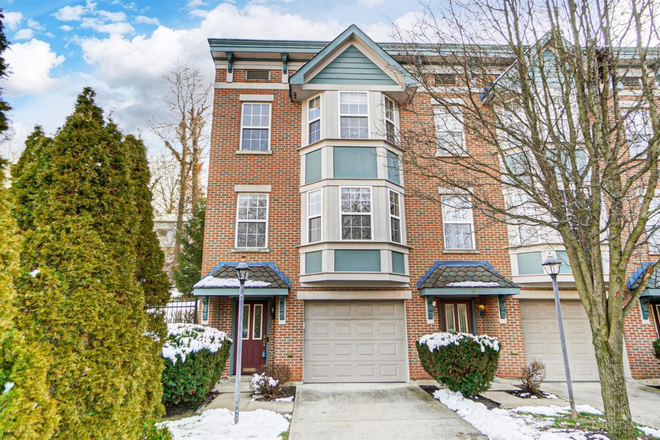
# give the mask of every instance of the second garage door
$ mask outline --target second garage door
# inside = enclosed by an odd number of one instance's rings
[[[401,382],[407,379],[404,305],[402,301],[305,301],[305,318],[303,380],[307,382]]]
[[[546,365],[546,380],[553,381],[564,381],[565,377],[563,361],[554,301],[528,300],[520,300],[523,332],[526,356],[528,363],[535,359],[542,360]],[[591,332],[586,313],[580,301],[562,301],[562,312],[572,379],[578,381],[595,381],[599,379],[592,339]]]

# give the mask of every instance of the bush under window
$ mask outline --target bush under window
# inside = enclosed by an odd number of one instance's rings
[[[464,333],[436,333],[421,337],[417,342],[417,349],[422,366],[426,372],[439,382],[445,385],[452,391],[458,391],[466,395],[474,395],[487,390],[494,377],[498,364],[500,349],[500,341],[496,338],[485,336],[476,336]]]
[[[230,353],[232,342],[225,333],[213,328],[190,324],[168,324],[168,338],[163,348],[163,357],[166,365],[162,375],[163,391],[163,402],[167,407],[182,404],[197,404],[202,402],[220,379]]]

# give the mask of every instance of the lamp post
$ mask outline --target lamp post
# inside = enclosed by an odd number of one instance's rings
[[[238,321],[236,329],[236,364],[235,362],[236,370],[235,404],[234,421],[236,425],[239,420],[240,387],[242,364],[241,366],[242,354],[242,343],[244,303],[244,286],[249,274],[250,270],[245,261],[241,261],[235,268],[238,280],[240,285],[239,290]]]
[[[551,277],[553,285],[554,296],[562,351],[565,373],[567,384],[570,405],[572,416],[575,420],[577,416],[573,394],[572,383],[568,358],[564,331],[562,314],[558,290],[557,275],[560,273],[561,263],[557,258],[551,256],[547,258],[545,262],[542,265],[547,274]]]

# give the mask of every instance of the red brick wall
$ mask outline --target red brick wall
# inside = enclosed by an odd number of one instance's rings
[[[636,301],[624,322],[624,335],[626,348],[632,377],[636,379],[655,378],[660,377],[660,364],[658,360],[654,355],[652,345],[657,336],[652,314],[649,314],[649,322],[643,322],[639,301]]]

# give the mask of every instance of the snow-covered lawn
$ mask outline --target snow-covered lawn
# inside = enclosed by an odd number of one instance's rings
[[[510,410],[496,409],[490,410],[483,404],[465,398],[459,393],[443,389],[435,392],[434,397],[458,414],[491,440],[563,440],[567,439],[580,440],[605,439],[609,437],[596,433],[589,433],[580,430],[551,428],[555,417],[561,418],[570,413],[570,409],[553,406],[546,407],[538,406],[525,406]],[[593,414],[596,418],[603,413],[588,405],[576,405],[577,412]],[[660,438],[660,430],[640,427],[646,434]]]
[[[171,433],[174,440],[246,440],[250,439],[269,440],[277,440],[282,432],[288,431],[289,419],[275,412],[260,409],[253,411],[240,413],[239,424],[235,426],[233,412],[226,409],[212,409],[204,412],[200,415],[169,422],[164,422],[161,426],[166,426]]]

